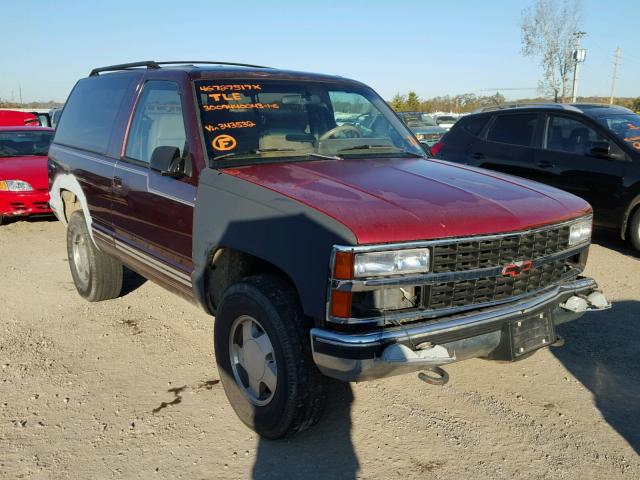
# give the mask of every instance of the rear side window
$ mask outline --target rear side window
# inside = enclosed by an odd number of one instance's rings
[[[490,117],[487,115],[483,116],[471,117],[464,120],[462,127],[468,132],[475,136],[479,136],[480,133],[486,124]]]
[[[535,131],[537,118],[537,114],[511,114],[509,115],[498,115],[491,126],[487,135],[487,140],[490,141],[522,146],[531,146]]]
[[[117,75],[106,75],[86,78],[79,81],[65,105],[64,112],[57,127],[54,142],[60,144],[82,149],[102,154],[106,154],[114,126],[116,117],[128,88],[134,77]]]

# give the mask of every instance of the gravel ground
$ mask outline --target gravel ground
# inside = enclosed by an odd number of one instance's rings
[[[259,439],[236,418],[220,386],[212,352],[212,318],[152,283],[128,280],[129,293],[116,300],[89,305],[76,294],[66,259],[64,227],[55,221],[16,221],[0,228],[0,478],[189,478],[322,479],[353,478],[489,478],[555,479],[640,478],[640,307],[640,259],[613,237],[596,237],[586,273],[596,278],[615,307],[610,311],[589,315],[560,329],[567,342],[563,348],[544,349],[526,360],[511,364],[472,360],[447,367],[452,381],[444,387],[426,386],[413,374],[367,383],[335,386],[323,423],[288,441],[273,442]]]

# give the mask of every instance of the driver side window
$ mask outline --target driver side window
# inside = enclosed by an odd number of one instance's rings
[[[563,116],[551,115],[549,118],[546,139],[546,149],[551,150],[581,155],[588,154],[591,150],[596,142],[607,142],[607,140],[599,135],[592,128],[577,120]]]
[[[150,81],[145,84],[144,89],[138,103],[130,129],[125,155],[129,159],[144,163],[149,164],[154,150],[158,147],[167,146],[179,148],[180,157],[184,157],[187,144],[180,96],[177,83],[165,81]]]

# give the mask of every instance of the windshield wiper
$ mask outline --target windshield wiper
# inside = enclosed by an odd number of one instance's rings
[[[350,147],[341,149],[336,153],[359,150],[385,149],[393,150],[388,153],[401,153],[417,158],[425,158],[427,154],[421,154],[407,150],[401,149],[396,147],[385,145],[361,145],[363,146]]]
[[[244,155],[260,155],[261,153],[272,152],[291,152],[296,150],[290,149],[268,148],[270,149],[257,149],[249,150],[241,152],[233,152],[217,156],[212,159],[216,161],[226,158],[231,158]]]
[[[268,149],[255,149],[247,151],[241,152],[234,152],[214,157],[213,161],[217,161],[226,158],[233,158],[244,155],[260,155],[261,153],[272,152],[300,152],[299,157],[308,156],[315,158],[334,160],[341,160],[342,158],[336,155],[333,156],[320,154],[312,152],[301,152],[299,150],[291,149],[270,148]]]
[[[308,155],[312,157],[321,159],[338,160],[342,160],[343,158],[339,156],[335,155],[331,156],[332,155],[326,155],[315,153],[309,153]]]

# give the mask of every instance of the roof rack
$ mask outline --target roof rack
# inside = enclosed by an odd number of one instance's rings
[[[92,69],[89,76],[96,76],[100,73],[112,71],[117,71],[133,69],[133,68],[146,67],[146,69],[159,69],[163,65],[196,65],[200,64],[211,65],[221,65],[240,66],[254,68],[271,68],[264,66],[240,63],[219,61],[163,61],[159,62],[153,61],[142,61],[138,62],[134,62],[103,67]]]
[[[579,110],[574,106],[569,104],[553,103],[546,103],[542,102],[536,103],[529,102],[531,103],[517,103],[505,104],[493,106],[481,107],[475,110],[473,113],[479,113],[500,110],[515,108],[535,107],[546,108],[555,108],[565,110]]]

